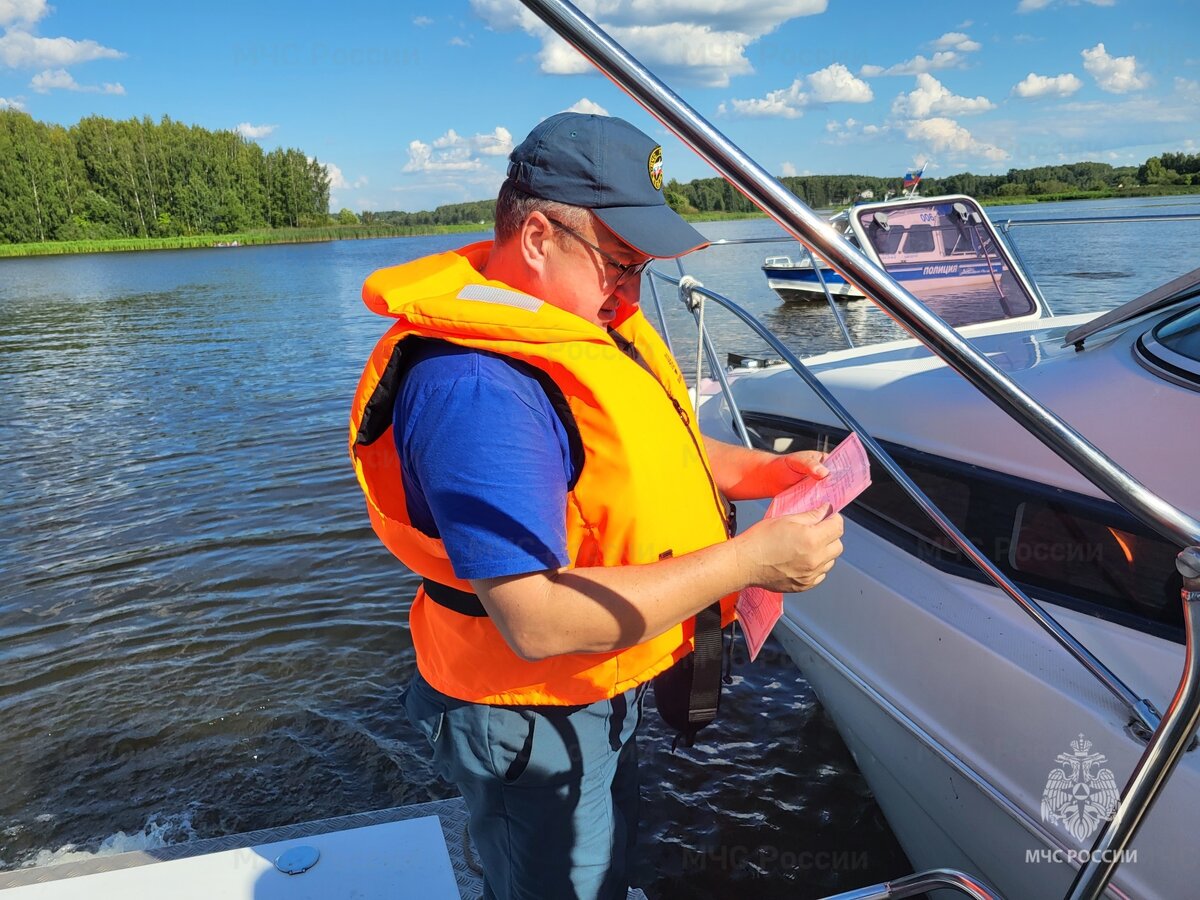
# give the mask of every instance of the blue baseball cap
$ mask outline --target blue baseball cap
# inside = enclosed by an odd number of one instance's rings
[[[566,112],[553,115],[537,125],[509,156],[508,178],[517,189],[536,197],[588,209],[625,243],[649,257],[674,258],[708,245],[709,241],[668,206],[663,193],[662,148],[651,138],[621,118]]]

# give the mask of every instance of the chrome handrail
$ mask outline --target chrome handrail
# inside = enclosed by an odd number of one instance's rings
[[[1143,222],[1200,221],[1200,214],[1186,214],[1158,214],[1086,217],[1059,217],[1036,219],[1007,219],[1002,226],[1004,230],[1017,226],[1096,224],[1122,224]]]
[[[708,289],[692,278],[687,288],[693,293],[700,293],[729,310],[769,345],[802,379],[849,430],[857,433],[864,446],[872,456],[969,560],[1014,601],[1041,627],[1088,670],[1105,688],[1125,706],[1144,735],[1154,732],[1160,724],[1159,715],[1150,702],[1138,696],[1038,603],[1029,597],[962,533],[850,412],[793,352],[765,326],[733,300]],[[678,281],[665,273],[655,272],[656,276],[670,282]],[[731,393],[725,391],[727,403],[736,408]]]
[[[1154,494],[1007,377],[998,367],[900,285],[670,89],[567,0],[521,0],[536,15],[701,156],[744,195],[872,299],[1005,412],[1130,513],[1181,547],[1200,544],[1200,522]]]
[[[832,311],[837,324],[846,342],[848,348],[853,349],[855,345],[840,309],[832,295],[821,269],[817,262],[817,257],[810,248],[801,244],[825,296],[826,300]]]
[[[1187,635],[1184,668],[1179,685],[1160,727],[1143,753],[1121,795],[1120,803],[1094,843],[1087,862],[1076,876],[1066,900],[1093,900],[1100,897],[1149,810],[1192,741],[1200,721],[1200,547],[1184,548],[1177,558],[1177,568],[1182,577],[1182,604]]]
[[[950,889],[959,891],[976,900],[1002,900],[998,892],[981,879],[956,870],[946,869],[937,869],[903,877],[887,882],[842,893],[824,898],[824,900],[898,900],[921,895],[930,890]]]

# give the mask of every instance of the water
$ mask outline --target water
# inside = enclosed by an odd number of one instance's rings
[[[359,302],[360,282],[372,269],[468,242],[471,235],[288,246],[0,261],[0,565],[6,577],[0,611],[0,732],[7,776],[0,788],[0,863],[8,867],[256,829],[449,796],[430,770],[425,741],[407,725],[397,698],[415,665],[405,617],[416,581],[383,550],[370,530],[346,452],[347,408],[363,362],[385,324]],[[652,897],[816,897],[910,871],[865,785],[809,688],[775,646],[766,661],[740,667],[712,741],[671,757],[652,714],[643,741],[643,851],[636,877]],[[1023,230],[1020,244],[1057,311],[1112,306],[1194,266],[1184,224]],[[775,244],[715,248],[688,260],[688,270],[714,289],[739,297],[802,354],[840,345],[827,309],[779,304],[757,268]],[[714,308],[707,317],[721,349],[762,353],[762,345]],[[672,302],[668,318],[685,371],[695,361],[688,314]],[[761,220],[701,226],[713,238],[777,234]],[[874,309],[858,303],[861,328],[883,335],[892,325]],[[1027,215],[1079,214],[1114,202],[1033,207]]]

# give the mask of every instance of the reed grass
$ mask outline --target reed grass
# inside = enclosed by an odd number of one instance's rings
[[[306,228],[267,229],[230,234],[185,235],[156,238],[123,238],[103,240],[60,241],[0,245],[0,257],[24,257],[48,255],[232,247],[261,245],[315,242],[354,239],[366,239],[477,232],[486,230],[475,224],[412,226],[370,225],[323,226]]]

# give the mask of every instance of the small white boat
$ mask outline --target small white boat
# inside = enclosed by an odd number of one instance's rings
[[[784,302],[826,302],[826,290],[834,299],[849,300],[865,300],[863,293],[854,286],[846,282],[844,278],[817,256],[815,266],[810,258],[795,260],[786,255],[768,256],[763,264],[762,269],[767,278],[768,285]]]

